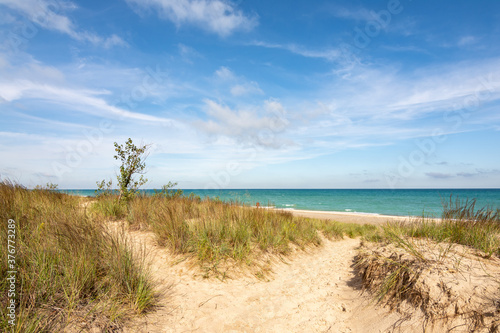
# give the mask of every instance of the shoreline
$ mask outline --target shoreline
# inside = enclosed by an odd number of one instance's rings
[[[322,211],[304,210],[288,209],[266,208],[268,209],[272,209],[276,211],[282,211],[291,212],[294,216],[327,220],[347,223],[366,224],[382,224],[386,222],[401,221],[407,221],[416,217],[410,216],[382,215],[375,213],[340,212],[336,211]]]

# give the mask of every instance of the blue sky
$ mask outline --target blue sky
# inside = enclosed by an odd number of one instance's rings
[[[500,187],[500,1],[333,1],[123,0],[96,1],[0,0],[0,176],[31,186],[53,182],[61,188],[95,188],[95,181],[116,176],[117,163],[113,158],[113,142],[123,143],[130,136],[135,142],[152,144],[147,162],[148,188],[158,188],[172,180],[182,188],[436,188]]]

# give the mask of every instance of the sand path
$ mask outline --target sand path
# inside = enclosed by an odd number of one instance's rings
[[[131,235],[135,242],[140,241],[149,249],[152,262],[152,273],[163,288],[169,286],[168,291],[160,300],[161,306],[155,311],[131,323],[124,332],[322,332],[393,332],[392,326],[401,318],[396,314],[370,304],[368,296],[362,295],[359,289],[360,281],[353,272],[352,264],[360,240],[350,239],[333,242],[325,240],[323,246],[304,252],[299,250],[284,262],[277,262],[267,280],[258,279],[252,276],[245,276],[221,281],[214,278],[204,280],[199,274],[199,270],[191,268],[184,262],[172,265],[172,257],[166,249],[156,246],[152,233],[132,232]]]

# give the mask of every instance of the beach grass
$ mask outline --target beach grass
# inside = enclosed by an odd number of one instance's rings
[[[13,332],[59,332],[72,327],[76,329],[89,330],[96,327],[102,331],[111,331],[120,326],[121,320],[132,315],[141,313],[152,307],[155,302],[154,287],[143,258],[133,251],[124,234],[109,232],[81,206],[81,198],[46,190],[30,190],[7,181],[1,181],[0,186],[0,236],[2,247],[7,248],[8,241],[7,220],[15,220],[15,261],[14,268],[8,265],[8,251],[0,251],[0,302],[1,306],[0,331],[12,331],[6,311],[7,305],[12,297],[8,297],[7,291],[10,286],[6,279],[9,271],[16,271],[15,295],[16,307],[16,324]]]
[[[364,244],[356,259],[356,266],[365,286],[374,292],[375,300],[397,307],[404,301],[408,302],[423,311],[427,318],[435,318],[437,308],[442,312],[437,317],[445,317],[451,312],[445,309],[452,308],[454,317],[460,314],[468,324],[472,332],[486,327],[485,318],[489,318],[491,309],[476,308],[469,313],[465,311],[467,302],[455,307],[454,300],[463,290],[458,287],[459,292],[449,299],[440,294],[430,297],[429,286],[434,284],[425,279],[434,278],[439,279],[446,274],[454,278],[462,274],[471,274],[472,260],[482,261],[478,274],[482,276],[491,274],[492,283],[498,284],[498,276],[487,271],[483,266],[493,257],[500,257],[500,210],[488,207],[476,208],[476,200],[451,199],[443,204],[442,219],[414,218],[406,222],[392,222],[385,224],[375,240],[381,244],[374,242]],[[491,324],[491,331],[498,330],[498,322]],[[498,302],[498,293],[491,295],[493,302]],[[437,285],[450,290],[451,286],[443,286],[442,281]],[[462,260],[469,262],[461,267]],[[463,268],[467,273],[461,273]],[[455,248],[461,249],[458,253]],[[472,295],[473,291],[467,290]],[[498,258],[491,263],[497,262]]]
[[[159,243],[180,254],[192,253],[200,260],[216,262],[228,258],[240,261],[247,259],[255,250],[280,254],[287,254],[290,250],[290,243],[303,247],[310,244],[319,245],[321,241],[316,231],[315,224],[312,220],[294,218],[291,213],[245,207],[238,203],[228,203],[213,200],[181,197],[173,198],[151,197],[139,197],[130,202],[128,220],[132,227],[140,228],[148,225],[157,236]]]
[[[500,210],[488,207],[484,207],[476,209],[476,201],[472,199],[459,200],[450,198],[450,200],[443,203],[443,212],[441,220],[429,219],[424,217],[414,218],[408,222],[392,222],[384,226],[384,231],[381,238],[393,242],[401,242],[402,237],[411,238],[427,238],[439,242],[443,242],[454,243],[469,246],[483,252],[485,257],[489,258],[494,255],[500,256]]]
[[[210,266],[217,276],[217,267],[220,263],[229,261],[251,265],[264,254],[288,255],[293,247],[304,249],[310,246],[319,246],[322,241],[322,236],[328,239],[341,239],[345,236],[354,238],[360,236],[372,237],[380,232],[380,228],[372,225],[360,225],[293,216],[292,212],[261,208],[249,207],[237,202],[226,202],[193,196],[166,196],[162,195],[144,196],[139,195],[131,199],[126,206],[127,211],[126,218],[132,230],[149,230],[154,232],[160,245],[166,247],[176,254],[194,256],[205,267]],[[110,208],[118,202],[118,198],[111,195],[97,199],[91,209],[93,213],[102,218],[116,219],[123,216],[123,211]]]

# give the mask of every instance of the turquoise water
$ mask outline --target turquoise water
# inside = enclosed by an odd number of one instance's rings
[[[274,206],[278,208],[289,209],[367,213],[387,215],[412,216],[440,216],[442,212],[442,201],[449,201],[451,194],[453,198],[468,199],[477,198],[477,207],[488,206],[495,209],[500,208],[500,189],[400,189],[396,190],[382,189],[252,189],[192,190],[184,190],[185,195],[192,193],[203,198],[207,196],[213,198],[217,197],[225,201],[237,201],[254,206],[258,201],[261,206]],[[61,190],[66,193],[89,196],[95,196],[94,190]],[[155,190],[143,190],[148,194],[152,194]]]

